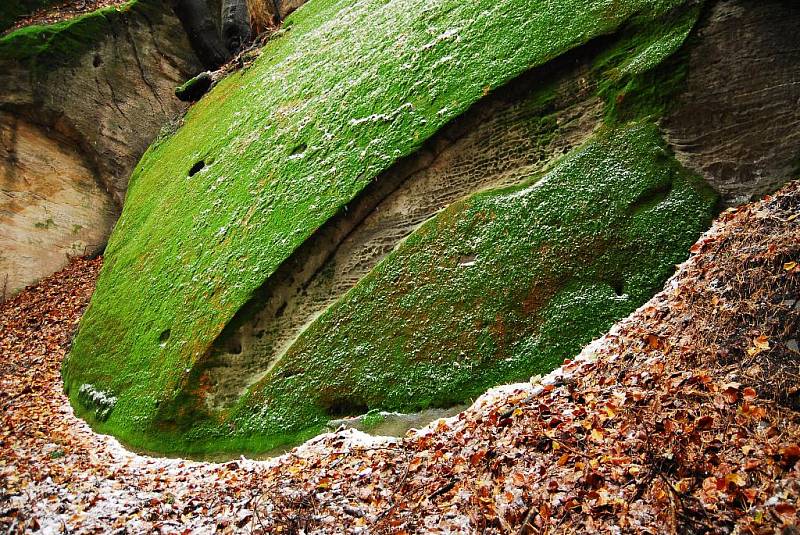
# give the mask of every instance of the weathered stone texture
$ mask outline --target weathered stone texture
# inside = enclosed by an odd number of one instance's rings
[[[108,195],[98,184],[93,172],[75,151],[70,143],[47,133],[41,128],[0,111],[0,230],[0,285],[4,297],[20,289],[28,284],[61,268],[68,255],[81,255],[95,252],[101,248],[110,232],[117,215],[117,208]]]
[[[174,98],[174,88],[201,68],[176,17],[165,4],[157,17],[136,8],[116,18],[104,17],[103,31],[86,51],[46,68],[47,56],[32,62],[0,57],[0,127],[4,142],[0,150],[2,224],[0,228],[0,250],[4,251],[0,267],[0,281],[9,280],[9,291],[18,289],[64,266],[67,253],[82,253],[71,244],[81,242],[95,250],[104,246],[125,197],[130,172],[163,125],[174,119],[186,105]],[[40,229],[33,225],[52,219],[57,226]],[[73,235],[72,229],[78,225],[82,230]]]
[[[800,155],[800,41],[796,24],[800,17],[800,4],[791,1],[773,0],[762,2],[732,0],[715,3],[700,28],[690,52],[686,89],[678,99],[675,111],[663,122],[667,136],[679,160],[688,167],[701,173],[721,194],[727,204],[737,204],[773,191],[797,174]]]
[[[155,21],[138,11],[132,11],[122,22],[109,18],[105,35],[99,38],[91,50],[69,64],[44,72],[32,73],[30,66],[9,60],[0,65],[0,107],[41,124],[52,125],[75,140],[99,171],[100,177],[120,207],[124,198],[129,175],[141,156],[165,123],[169,122],[185,106],[174,97],[174,88],[201,69],[177,18],[164,5],[164,13]]]

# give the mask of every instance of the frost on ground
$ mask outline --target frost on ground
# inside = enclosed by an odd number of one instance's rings
[[[321,436],[274,460],[211,463],[149,458],[126,451],[113,438],[94,434],[68,407],[59,378],[60,363],[95,280],[101,260],[77,260],[62,271],[0,306],[0,525],[10,532],[315,533],[589,533],[797,533],[800,481],[798,338],[800,318],[800,183],[794,183],[775,196],[722,215],[662,293],[554,373],[531,382],[494,388],[463,413],[397,439],[374,437],[352,430]]]

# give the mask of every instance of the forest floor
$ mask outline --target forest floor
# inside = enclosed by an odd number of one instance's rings
[[[146,457],[125,450],[114,438],[95,434],[72,411],[62,391],[59,368],[83,309],[87,304],[102,261],[81,259],[0,306],[0,526],[11,532],[80,533],[108,532],[127,533],[478,533],[797,533],[800,502],[800,352],[800,181],[765,200],[723,213],[659,295],[549,376],[491,390],[466,411],[399,438],[373,437],[351,430],[323,435],[274,460],[213,463]]]
[[[40,9],[29,15],[20,18],[9,28],[0,34],[9,33],[24,26],[52,24],[66,20],[107,7],[124,4],[129,0],[66,0],[58,4]]]

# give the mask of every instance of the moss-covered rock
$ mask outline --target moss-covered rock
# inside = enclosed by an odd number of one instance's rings
[[[643,300],[659,286],[710,217],[712,197],[672,161],[651,124],[643,123],[608,132],[570,156],[537,185],[471,197],[432,220],[306,332],[283,359],[234,408],[213,414],[203,404],[202,362],[231,319],[311,235],[358,196],[379,175],[494,88],[585,43],[632,22],[643,27],[684,2],[631,0],[610,2],[503,0],[465,2],[316,0],[287,19],[288,32],[269,43],[255,66],[224,80],[191,109],[178,133],[152,146],[133,175],[125,209],[107,250],[106,264],[64,370],[67,388],[80,413],[91,416],[76,393],[86,384],[117,401],[100,428],[134,444],[160,450],[259,449],[312,433],[329,416],[374,408],[415,408],[463,400],[491,383],[547,369]],[[632,57],[621,79],[658,63],[692,26],[654,39],[667,47],[633,47],[643,58]]]
[[[418,230],[350,292],[310,326],[233,411],[231,419],[238,433],[268,435],[298,430],[334,417],[377,409],[407,411],[454,404],[478,395],[490,386],[548,372],[647,300],[658,289],[711,219],[716,198],[706,184],[681,169],[667,151],[655,127],[646,122],[603,133],[575,151],[537,181],[524,186],[478,194],[452,206]]]
[[[180,100],[186,102],[194,102],[200,99],[212,87],[214,80],[211,72],[206,71],[188,80],[175,89],[175,96]]]
[[[145,11],[154,9],[153,5],[159,3],[152,0],[131,0],[119,6],[110,6],[53,24],[25,26],[0,38],[0,61],[14,60],[24,64],[34,70],[43,70],[66,64],[72,64],[80,59],[83,53],[92,48],[94,44],[106,37],[108,26],[131,10]]]

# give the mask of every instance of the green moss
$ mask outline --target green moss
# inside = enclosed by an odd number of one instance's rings
[[[48,25],[34,25],[21,28],[0,38],[0,60],[14,60],[26,65],[34,75],[53,68],[74,63],[84,54],[92,49],[99,40],[115,34],[114,27],[118,25],[123,17],[130,13],[146,13],[153,16],[160,16],[160,10],[166,8],[157,0],[131,0],[124,4],[103,8],[68,20]]]
[[[277,433],[268,437],[261,435],[246,436],[227,432],[227,427],[216,425],[207,421],[200,421],[191,432],[179,434],[170,429],[153,426],[146,435],[139,432],[133,427],[114,428],[114,432],[116,437],[138,452],[149,455],[178,454],[202,460],[224,460],[229,456],[215,454],[227,452],[259,454],[281,453],[287,445],[297,444],[314,437],[324,430],[324,425],[310,426],[298,432],[289,432]],[[77,389],[68,389],[69,400],[80,417],[84,419],[95,429],[109,431],[109,425],[107,421],[97,417],[96,407],[84,405]]]
[[[181,129],[148,149],[131,180],[125,208],[108,246],[101,278],[64,367],[65,383],[72,394],[83,382],[97,385],[118,399],[107,421],[94,425],[140,447],[157,450],[260,449],[307,434],[326,419],[325,404],[332,401],[382,407],[443,405],[464,398],[527,367],[522,338],[503,348],[511,360],[498,370],[488,362],[501,346],[489,327],[495,319],[488,312],[478,317],[459,316],[440,360],[432,339],[425,339],[408,319],[393,326],[401,330],[377,360],[369,359],[369,346],[350,345],[353,363],[342,369],[380,378],[370,394],[367,383],[357,384],[350,397],[339,397],[346,379],[327,373],[344,359],[342,347],[329,363],[314,363],[331,384],[305,399],[300,398],[302,374],[262,385],[245,396],[232,418],[211,419],[192,401],[197,392],[187,392],[195,365],[238,310],[290,254],[379,174],[496,86],[598,36],[610,33],[632,20],[641,25],[668,12],[682,1],[622,0],[607,4],[586,0],[476,0],[410,0],[388,3],[381,0],[315,0],[291,16],[291,29],[269,43],[254,67],[226,78],[190,110]],[[408,267],[429,284],[400,291],[390,306],[411,315],[418,303],[432,306],[424,325],[441,325],[455,305],[435,299],[437,276],[459,268],[448,266],[427,271],[433,258],[420,253]],[[479,233],[480,219],[504,194],[484,194],[449,210],[454,227],[445,216],[425,228],[442,228],[441,247],[460,233]],[[583,180],[560,187],[585,189],[583,198],[556,191],[572,208],[594,201],[616,216],[634,187],[615,174],[623,190],[614,198],[609,180],[595,187]],[[678,244],[692,239],[706,220],[695,186],[674,189],[690,199],[677,207],[676,226],[664,225]],[[631,274],[635,291],[655,290],[675,258],[654,253],[658,265],[647,264],[641,283]],[[589,302],[611,286],[553,280],[551,301],[566,292]],[[519,332],[532,333],[500,288],[491,296],[489,309],[521,324]],[[486,366],[453,367],[452,354],[463,336],[465,355],[484,355]],[[618,316],[644,294],[635,294],[594,322]],[[465,299],[489,299],[471,279],[464,279]],[[514,263],[525,253],[497,252],[512,273],[520,273]],[[602,220],[592,219],[575,236],[603,232]],[[408,240],[406,247],[434,238],[422,231]],[[377,273],[358,287],[367,293],[380,277]],[[695,227],[684,219],[691,206],[697,208]],[[502,212],[523,224],[523,213]],[[264,415],[263,399],[277,400]],[[492,225],[498,240],[509,231]],[[544,232],[530,219],[532,236]],[[398,385],[382,387],[391,373]],[[510,200],[529,193],[507,191]],[[80,414],[88,411],[71,395]],[[666,156],[663,169],[675,167]],[[590,272],[602,276],[599,263]],[[372,367],[388,365],[382,373]]]
[[[526,379],[535,373],[546,373],[648,299],[686,256],[689,247],[710,222],[716,198],[707,186],[681,169],[667,151],[654,125],[644,122],[606,133],[571,154],[537,182],[517,188],[479,194],[452,206],[415,233],[303,334],[265,379],[252,387],[231,418],[240,432],[265,435],[303,428],[311,422],[325,422],[331,406],[366,405],[371,409],[410,411],[462,402],[499,383]]]
[[[672,96],[680,90],[686,75],[686,62],[679,52],[699,19],[703,4],[697,4],[686,9],[673,11],[664,20],[637,22],[627,29],[626,35],[621,41],[599,56],[594,65],[594,71],[599,81],[599,93],[606,101],[606,117],[609,122],[621,123],[637,117],[658,117],[663,115],[672,101]]]
[[[385,418],[381,412],[377,409],[373,409],[364,415],[362,423],[364,429],[371,429],[379,425],[385,421]]]
[[[38,222],[34,224],[35,228],[43,230],[48,230],[57,226],[52,218],[48,218],[43,222]]]

